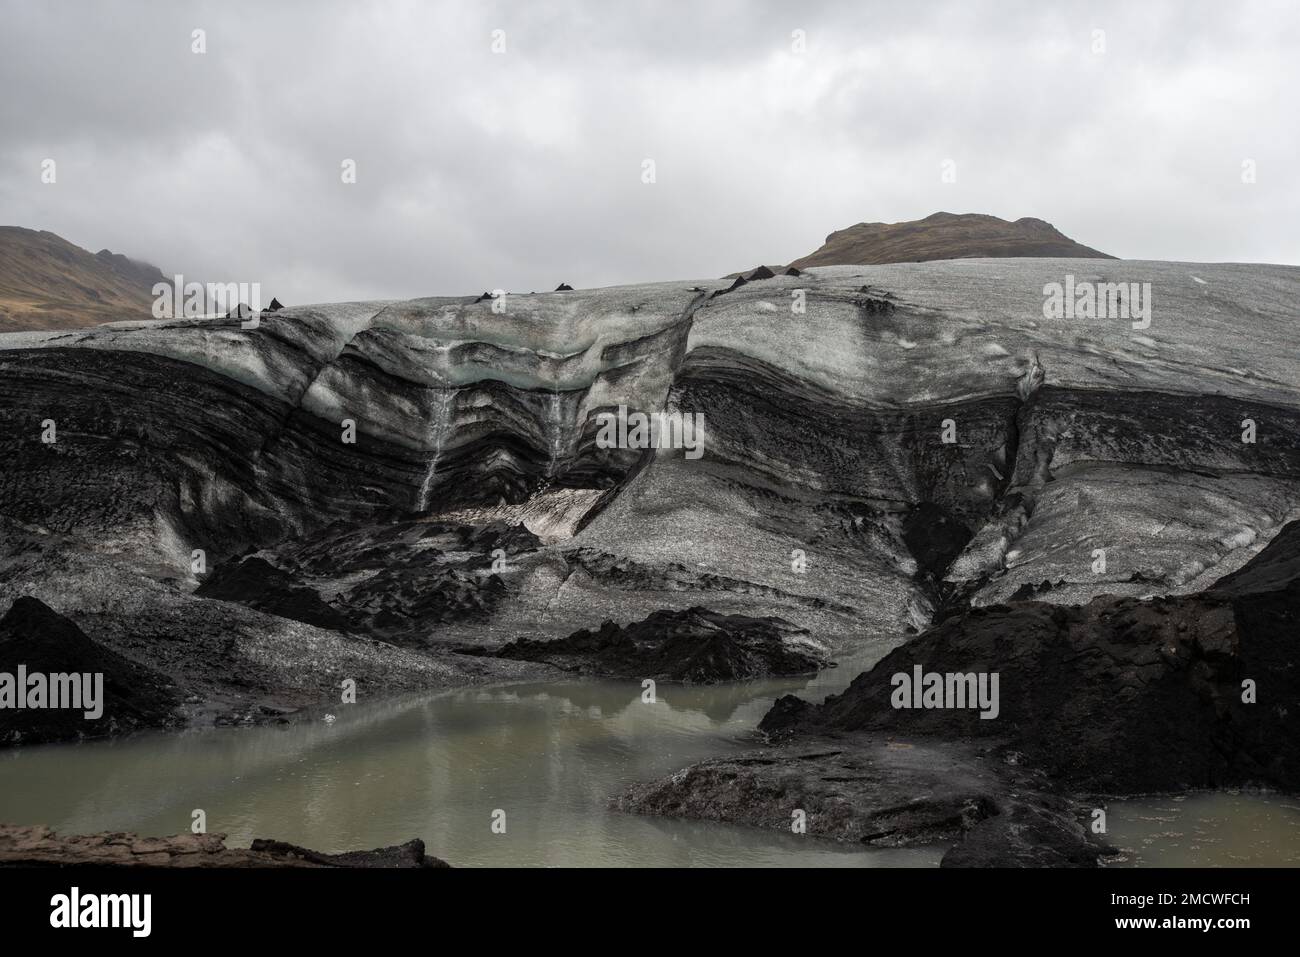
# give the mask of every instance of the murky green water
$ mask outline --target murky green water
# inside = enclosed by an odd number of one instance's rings
[[[288,726],[137,735],[106,743],[43,746],[0,752],[0,821],[45,824],[67,833],[124,830],[160,835],[188,831],[194,808],[206,811],[208,832],[226,832],[230,846],[246,846],[254,837],[272,837],[327,851],[369,848],[423,837],[429,851],[457,865],[707,865],[928,866],[936,864],[944,848],[860,851],[792,834],[624,815],[607,809],[607,800],[631,782],[649,780],[699,760],[755,746],[752,730],[777,694],[804,689],[823,695],[858,672],[833,671],[817,681],[758,682],[713,689],[659,685],[656,704],[643,703],[639,683],[586,681],[472,690],[337,708],[335,720]],[[505,811],[506,834],[492,833],[495,810]]]
[[[607,799],[632,782],[652,779],[697,761],[755,746],[752,729],[779,693],[798,692],[815,700],[842,687],[868,663],[853,661],[810,681],[761,682],[711,688],[659,685],[656,704],[643,703],[639,683],[584,681],[467,690],[338,708],[335,719],[288,726],[139,735],[104,743],[11,749],[0,753],[0,821],[43,824],[69,834],[121,829],[160,835],[188,831],[194,808],[206,811],[208,832],[226,832],[230,846],[246,846],[255,837],[274,837],[325,851],[371,848],[423,837],[430,852],[458,865],[580,865],[934,866],[946,848],[863,851],[792,834],[624,815],[607,809]],[[1110,839],[1129,849],[1127,864],[1280,864],[1300,860],[1300,808],[1282,799],[1207,794],[1183,800],[1113,802],[1109,807]],[[505,811],[506,833],[492,833],[493,812]]]
[[[1108,803],[1108,841],[1124,853],[1107,866],[1195,867],[1200,866],[1300,866],[1300,799],[1288,796],[1237,792],[1209,792],[1115,801]]]

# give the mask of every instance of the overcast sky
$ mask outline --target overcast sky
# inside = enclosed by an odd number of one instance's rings
[[[1300,264],[1300,123],[1300,5],[1289,2],[863,2],[744,3],[715,0],[468,2],[0,2],[0,223],[51,230],[93,251],[105,246],[201,281],[254,281],[286,303],[533,289],[714,276],[762,262],[785,262],[818,248],[828,232],[859,222],[912,220],[939,210],[1040,217],[1078,241],[1121,257]],[[56,183],[40,182],[44,159],[56,160]],[[342,183],[343,160],[356,160],[357,183]],[[206,53],[192,53],[194,29],[206,30]],[[1244,160],[1254,160],[1257,182],[1242,183]],[[646,159],[655,162],[655,183],[642,182]],[[956,182],[941,181],[944,161],[953,162]],[[504,31],[505,53],[492,50],[496,30]]]

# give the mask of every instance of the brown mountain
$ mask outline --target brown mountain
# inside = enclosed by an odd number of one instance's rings
[[[1044,220],[1027,217],[1011,222],[989,215],[939,212],[920,220],[898,223],[862,223],[831,233],[819,250],[790,264],[796,268],[831,265],[857,265],[967,258],[1050,257],[1081,258],[1116,258],[1073,241]]]
[[[0,227],[0,332],[88,327],[108,321],[151,317],[153,283],[168,280],[158,268],[106,250],[93,254],[52,233],[16,227]]]

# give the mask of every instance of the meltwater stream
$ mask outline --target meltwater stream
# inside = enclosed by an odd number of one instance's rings
[[[755,746],[753,728],[778,694],[795,692],[816,700],[842,688],[867,662],[847,662],[812,681],[769,681],[710,687],[658,686],[656,704],[643,703],[637,682],[583,680],[471,689],[334,708],[336,719],[282,726],[139,734],[109,742],[15,748],[0,752],[0,822],[45,825],[65,834],[120,830],[158,836],[189,831],[193,809],[206,811],[208,832],[226,832],[228,847],[246,846],[256,837],[278,838],[326,852],[374,848],[423,837],[429,852],[459,866],[710,865],[895,867],[936,865],[946,847],[861,850],[794,834],[622,814],[607,808],[608,798],[634,782],[652,779],[697,761]],[[1300,855],[1300,810],[1293,801],[1236,794],[1111,803],[1108,809],[1111,839],[1129,851],[1122,864],[1295,864]],[[506,833],[492,833],[493,811],[505,811]]]

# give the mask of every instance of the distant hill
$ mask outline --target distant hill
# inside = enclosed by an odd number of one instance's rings
[[[939,212],[920,220],[898,223],[862,223],[831,233],[820,250],[790,263],[795,268],[831,265],[857,265],[969,258],[1022,258],[1027,257],[1116,258],[1073,241],[1044,220],[1027,217],[1012,222],[990,215]]]
[[[171,281],[157,268],[105,249],[93,254],[50,232],[0,226],[0,332],[88,327],[108,321],[151,317],[153,283]]]

